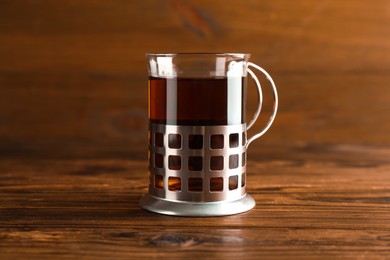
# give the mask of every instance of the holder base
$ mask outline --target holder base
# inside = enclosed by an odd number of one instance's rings
[[[255,202],[253,198],[248,194],[238,200],[233,201],[213,202],[185,202],[165,200],[160,198],[155,197],[149,194],[144,195],[139,202],[141,207],[149,211],[161,214],[177,216],[207,217],[216,216],[220,216],[231,215],[245,212],[251,209],[255,206]]]

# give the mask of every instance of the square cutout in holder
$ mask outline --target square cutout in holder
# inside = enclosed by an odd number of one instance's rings
[[[164,146],[164,142],[163,139],[164,135],[161,133],[156,132],[155,135],[155,146],[158,147],[162,147]]]
[[[239,145],[239,136],[236,132],[235,134],[230,134],[229,137],[229,144],[230,148],[238,147]]]
[[[215,171],[219,170],[223,170],[224,166],[224,157],[222,156],[211,156],[210,159],[210,170],[214,170]]]
[[[203,157],[199,156],[189,156],[188,159],[188,170],[193,171],[202,171],[203,167]]]
[[[168,137],[168,144],[169,148],[178,149],[182,148],[181,147],[182,142],[181,141],[181,135],[179,134],[169,134]]]
[[[244,187],[246,184],[246,174],[245,171],[242,175],[241,182],[241,187]]]
[[[223,149],[224,147],[224,135],[220,134],[221,135],[211,135],[210,138],[210,148],[213,149]]]
[[[223,178],[221,177],[216,177],[214,178],[210,178],[210,191],[214,192],[223,191]]]
[[[188,181],[188,190],[191,191],[203,191],[203,179],[201,178],[189,178]]]
[[[229,158],[229,169],[233,169],[238,168],[239,161],[239,157],[238,154],[232,154],[234,155],[230,155]]]
[[[181,191],[181,178],[179,177],[169,177],[168,180],[168,189],[171,191]]]
[[[168,158],[168,168],[172,170],[181,170],[181,158],[180,156],[170,155]]]
[[[232,176],[230,176],[229,179],[229,190],[234,190],[238,188],[238,176],[236,175]]]
[[[154,156],[154,166],[157,168],[163,168],[164,166],[164,158],[162,154],[156,153]]]
[[[164,183],[163,176],[161,175],[157,175],[156,173],[154,180],[155,178],[155,188],[163,189],[164,187]]]
[[[188,144],[190,149],[202,149],[203,147],[203,135],[189,135],[189,142]]]

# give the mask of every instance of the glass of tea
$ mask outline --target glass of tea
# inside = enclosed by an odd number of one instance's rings
[[[148,152],[149,168],[149,191],[140,201],[141,208],[163,214],[183,216],[219,216],[235,214],[247,211],[255,206],[255,201],[246,191],[246,165],[247,149],[250,143],[265,133],[270,127],[277,113],[278,101],[277,91],[273,80],[265,70],[249,61],[250,54],[238,53],[168,53],[164,54],[147,54],[148,70],[149,74],[148,87],[149,147]],[[247,137],[247,130],[253,125],[260,113],[262,102],[262,92],[260,84],[252,69],[259,70],[269,82],[274,96],[273,112],[266,126],[252,137]],[[255,80],[259,96],[259,102],[255,114],[248,124],[245,117],[246,111],[247,74]]]

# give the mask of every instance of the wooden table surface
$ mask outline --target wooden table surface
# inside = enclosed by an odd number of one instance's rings
[[[266,149],[253,151],[248,162],[248,191],[258,203],[254,209],[246,213],[226,217],[196,218],[163,216],[142,210],[137,203],[146,190],[146,160],[122,158],[76,159],[1,159],[1,184],[0,235],[2,259],[30,258],[144,258],[219,258],[223,259],[268,257],[287,258],[317,258],[344,257],[373,259],[390,257],[390,174],[389,149],[380,149],[368,146],[332,145],[331,146],[301,147],[293,149],[275,148],[270,153]]]
[[[390,259],[390,3],[386,0],[360,1],[314,1],[308,0],[286,1],[241,1],[236,6],[227,5],[225,1],[188,0],[100,1],[13,1],[0,2],[0,259],[74,259],[207,258],[223,259],[296,258],[325,259],[333,258],[368,259]],[[280,95],[280,109],[275,123],[268,133],[249,147],[247,167],[247,189],[257,203],[254,209],[246,213],[226,217],[196,218],[165,216],[148,212],[139,208],[138,201],[147,191],[147,98],[145,53],[169,51],[252,52],[252,61],[265,67],[275,79]],[[270,113],[270,93],[266,91],[263,118],[253,127],[259,129]],[[256,97],[252,84],[248,90],[248,115],[254,111]]]

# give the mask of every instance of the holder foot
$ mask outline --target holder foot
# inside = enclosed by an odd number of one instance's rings
[[[255,202],[253,198],[248,194],[238,200],[233,201],[213,202],[186,202],[165,200],[160,198],[155,197],[149,194],[147,194],[141,198],[140,203],[141,207],[149,211],[161,214],[177,216],[207,217],[216,216],[223,216],[236,214],[245,212],[251,209],[255,206]]]

